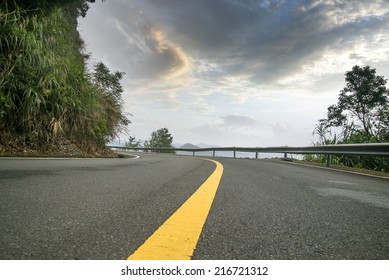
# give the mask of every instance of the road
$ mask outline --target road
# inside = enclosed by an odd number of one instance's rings
[[[224,159],[220,161],[224,166],[225,171],[216,197],[200,239],[198,248],[195,252],[194,259],[348,259],[389,259],[389,180],[372,178],[358,175],[280,162],[262,160]]]
[[[215,163],[198,158],[163,155],[144,155],[139,159],[0,159],[0,259],[125,259],[140,247],[204,182],[215,170]],[[389,180],[269,160],[215,158],[225,168],[211,208],[193,255],[192,259],[389,259]]]

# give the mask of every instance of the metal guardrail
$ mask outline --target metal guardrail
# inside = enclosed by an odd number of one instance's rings
[[[217,151],[232,151],[235,159],[236,155],[236,152],[248,152],[255,153],[255,158],[258,158],[258,153],[280,153],[287,157],[287,154],[320,154],[327,155],[327,166],[331,164],[332,155],[345,155],[368,156],[389,156],[389,143],[367,143],[365,144],[349,144],[327,145],[300,147],[255,147],[251,148],[247,147],[224,147],[202,148],[195,149],[175,148],[149,148],[114,146],[107,146],[110,148],[122,149],[139,151],[164,152],[174,152],[179,151],[192,152],[193,156],[195,156],[196,152],[213,152],[213,156],[214,158]]]

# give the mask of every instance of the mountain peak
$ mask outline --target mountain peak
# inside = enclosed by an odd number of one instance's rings
[[[190,143],[187,143],[183,145],[179,148],[188,149],[199,149],[199,147]]]

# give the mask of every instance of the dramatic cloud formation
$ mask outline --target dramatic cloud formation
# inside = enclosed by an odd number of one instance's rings
[[[389,26],[389,6],[386,0],[367,1],[273,0],[190,0],[176,1],[138,0],[130,1],[111,0],[92,4],[86,19],[80,19],[80,31],[95,62],[101,60],[113,69],[127,72],[124,83],[126,90],[125,100],[129,110],[134,116],[130,130],[145,140],[153,130],[164,126],[170,129],[178,142],[205,142],[212,144],[254,145],[249,135],[256,137],[255,143],[266,145],[291,142],[298,145],[306,145],[311,142],[313,126],[318,119],[325,116],[327,107],[336,102],[337,96],[344,85],[344,73],[356,65],[369,65],[377,69],[378,74],[389,78],[389,37],[387,33]],[[145,120],[156,119],[157,123]]]

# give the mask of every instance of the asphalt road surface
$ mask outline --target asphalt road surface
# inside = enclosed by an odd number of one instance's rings
[[[0,259],[125,259],[131,254],[194,193],[213,172],[215,168],[214,163],[198,158],[163,155],[143,155],[137,159],[0,159]],[[241,159],[216,158],[224,167],[224,173],[192,259],[389,259],[389,180],[297,165],[278,161]]]

